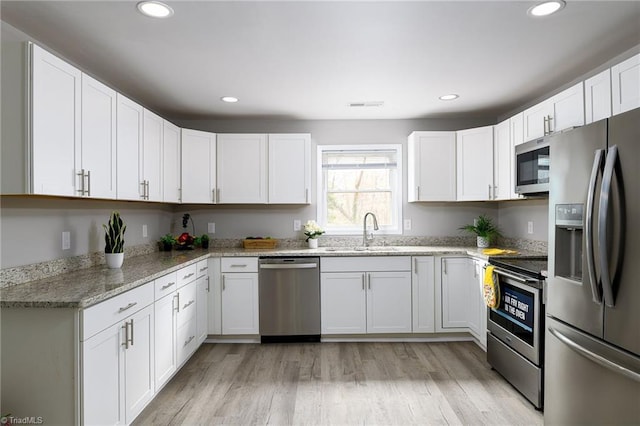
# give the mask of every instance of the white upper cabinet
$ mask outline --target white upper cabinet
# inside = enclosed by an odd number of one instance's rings
[[[209,204],[217,202],[216,195],[216,135],[213,133],[187,129],[182,129],[181,166],[182,181],[181,184],[181,199],[182,203],[207,203]]]
[[[217,134],[217,173],[218,203],[237,204],[255,203],[259,204],[268,202],[267,189],[267,134]]]
[[[493,126],[487,126],[483,127],[459,131],[458,130],[456,138],[457,164],[457,199],[461,201],[470,201],[489,200],[493,199]]]
[[[141,153],[143,140],[143,124],[144,108],[138,104],[120,94],[117,94],[117,198],[124,200],[142,200],[144,193],[140,170],[141,168]]]
[[[584,81],[585,101],[585,125],[602,119],[610,117],[612,113],[611,86],[611,70],[607,69],[602,72]]]
[[[408,202],[425,201],[456,201],[456,132],[442,132],[420,131],[411,133],[408,140]]]
[[[162,174],[162,159],[163,145],[162,145],[164,121],[161,117],[145,109],[143,115],[143,143],[142,156],[143,196],[145,200],[152,201],[162,201],[163,197]]]
[[[493,199],[502,200],[510,199],[513,190],[512,173],[512,159],[514,155],[514,151],[511,136],[511,129],[510,120],[505,120],[494,127],[494,184]]]
[[[613,115],[619,114],[636,108],[640,107],[640,54],[638,54],[616,65],[611,68],[612,98],[612,109]]]
[[[81,71],[37,46],[30,43],[31,65],[31,143],[30,147],[31,167],[30,173],[31,181],[29,192],[36,194],[70,196],[80,195],[77,185],[80,179],[76,175],[76,157],[80,155],[81,115]]]
[[[309,204],[311,195],[311,134],[268,134],[268,202],[274,204]]]
[[[76,165],[79,195],[100,198],[116,199],[116,92],[110,88],[85,74],[82,74],[82,89],[81,150],[80,154],[76,159]]]
[[[162,167],[163,196],[162,201],[176,203],[180,202],[181,155],[181,137],[180,128],[163,119]]]
[[[527,141],[542,137],[550,133],[563,130],[571,127],[584,125],[585,121],[584,116],[584,94],[583,83],[581,82],[524,111],[524,140]]]

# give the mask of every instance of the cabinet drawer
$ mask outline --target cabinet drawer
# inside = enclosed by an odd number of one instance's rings
[[[82,333],[81,340],[85,340],[99,332],[120,321],[154,302],[154,287],[152,282],[150,282],[119,295],[86,309],[82,313]]]
[[[196,273],[196,278],[207,275],[208,273],[208,258],[204,260],[198,261],[196,265],[197,272]]]
[[[361,271],[365,272],[406,271],[411,271],[411,258],[408,256],[389,256],[385,257],[379,256],[365,256],[361,257],[358,256],[354,257],[331,257],[321,258],[321,272],[357,272]]]
[[[197,287],[195,281],[179,289],[177,293],[178,297],[177,304],[177,316],[178,326],[196,317],[196,305]]]
[[[190,282],[195,281],[196,277],[197,264],[192,264],[177,271],[177,287],[179,288]]]
[[[166,275],[155,280],[154,290],[155,294],[155,299],[156,301],[168,294],[170,294],[177,289],[177,275],[176,271]]]
[[[184,363],[197,348],[198,342],[196,335],[197,332],[196,321],[197,320],[193,319],[183,324],[178,326],[177,335],[177,354],[178,366]]]
[[[226,257],[221,259],[221,270],[223,273],[244,272],[258,272],[258,258],[254,257]]]

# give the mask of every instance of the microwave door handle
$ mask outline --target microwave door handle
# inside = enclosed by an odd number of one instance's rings
[[[596,185],[598,176],[601,172],[604,158],[604,149],[596,150],[590,179],[588,188],[586,208],[585,225],[586,260],[588,272],[588,278],[590,281],[592,293],[593,301],[598,304],[602,304],[601,288],[597,278],[595,264],[594,242],[593,229],[593,220],[595,205]]]
[[[603,174],[602,188],[599,205],[598,230],[598,244],[600,260],[602,285],[605,304],[610,307],[614,307],[615,303],[612,284],[612,278],[609,267],[608,257],[609,235],[607,224],[610,204],[612,193],[612,185],[614,174],[618,160],[618,152],[617,145],[609,148]],[[620,208],[618,220],[624,220],[624,215],[623,208]],[[621,179],[617,188],[621,189]],[[615,259],[614,265],[616,265],[619,259]],[[622,243],[622,238],[619,238],[619,243]],[[623,226],[622,222],[619,226]]]

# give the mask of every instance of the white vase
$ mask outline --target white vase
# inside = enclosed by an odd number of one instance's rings
[[[310,249],[317,249],[318,247],[318,240],[313,238],[310,238],[308,241],[308,245]]]
[[[105,253],[106,265],[107,263],[108,268],[114,269],[121,268],[124,258],[124,253]]]
[[[477,247],[481,248],[485,248],[489,247],[490,243],[489,238],[485,237],[477,236]]]

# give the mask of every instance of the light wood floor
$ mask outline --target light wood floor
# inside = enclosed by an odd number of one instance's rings
[[[134,425],[204,424],[343,425],[408,425],[412,424],[519,425],[543,424],[542,414],[485,363],[485,354],[473,342],[453,343],[332,343],[310,344],[204,344],[138,417]]]

